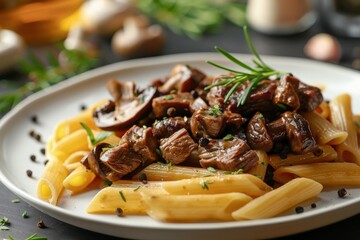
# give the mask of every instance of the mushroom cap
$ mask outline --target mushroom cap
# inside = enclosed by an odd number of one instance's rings
[[[114,101],[110,101],[106,104],[96,109],[93,116],[96,126],[104,130],[117,131],[125,129],[133,125],[137,121],[147,114],[151,107],[152,100],[157,93],[156,87],[149,87],[144,90],[141,94],[137,95],[135,93],[135,85],[128,82],[122,83],[115,80],[109,82],[108,87],[109,90],[113,96]]]
[[[0,30],[0,63],[1,61],[0,68],[0,73],[5,71],[14,66],[21,58],[24,55],[26,47],[25,48],[25,43],[21,36],[14,32],[13,31],[4,29],[5,30]]]

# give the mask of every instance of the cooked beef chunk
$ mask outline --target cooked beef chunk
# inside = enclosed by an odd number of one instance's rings
[[[163,158],[168,162],[170,162],[174,164],[178,164],[184,162],[198,146],[190,136],[185,128],[179,130],[170,136],[171,137],[161,139],[160,142],[160,148],[162,155]]]
[[[106,178],[111,181],[115,181],[120,179],[127,174],[130,173],[140,166],[144,162],[144,158],[140,155],[132,151],[132,150],[127,142],[123,142],[117,146],[106,151],[100,156],[100,161],[110,168],[115,173],[106,175]]]
[[[191,118],[190,123],[190,127],[192,134],[195,139],[201,139],[199,138],[204,137],[209,138],[207,137],[215,138],[221,134],[225,127],[225,122],[226,120],[222,111],[217,107],[213,107],[215,108],[201,109],[199,110],[194,113]]]
[[[322,102],[323,100],[323,96],[320,89],[316,87],[312,86],[310,86],[302,82],[299,83],[298,93],[301,105],[300,110],[303,111],[312,111],[316,109]]]
[[[100,156],[103,151],[104,148],[108,148],[112,146],[111,145],[106,143],[101,143],[97,145],[96,145],[88,155],[81,160],[81,162],[86,168],[91,170],[95,174],[103,179],[109,179],[107,180],[114,181],[119,179],[124,175],[121,173],[119,173],[115,171],[108,166],[103,162],[100,160]]]
[[[276,89],[275,94],[273,101],[276,104],[282,104],[286,106],[288,110],[295,110],[299,109],[300,105],[300,103],[298,95],[296,91],[297,91],[298,85],[298,81],[292,81],[293,77],[287,76],[282,78],[281,78]]]
[[[196,97],[199,97],[203,99],[204,100],[206,100],[206,97],[209,91],[210,90],[205,90],[206,87],[211,85],[212,84],[214,79],[213,76],[206,76],[198,85],[195,91],[197,95]]]
[[[169,137],[177,131],[184,128],[189,130],[189,121],[188,119],[184,119],[184,117],[171,117],[173,118],[168,118],[160,121],[156,121],[153,125],[152,130],[153,135],[158,139],[167,138]]]
[[[268,133],[269,133],[274,142],[280,141],[286,138],[286,127],[285,123],[284,118],[280,117],[280,118],[267,124]]]
[[[258,156],[255,151],[250,149],[246,142],[238,138],[234,138],[231,140],[227,141],[220,139],[211,139],[208,145],[198,148],[200,160],[200,165],[204,168],[213,167],[217,169],[229,171],[235,171],[241,169],[243,169],[245,172],[257,165],[258,160]]]
[[[267,130],[266,126],[265,119],[261,113],[257,112],[250,120],[247,127],[246,133],[247,137],[247,141],[251,148],[257,150],[262,150],[266,152],[268,152],[272,149],[273,145],[273,141]]]
[[[304,154],[316,150],[317,146],[315,140],[312,135],[309,125],[306,119],[299,114],[295,112],[286,112],[282,114],[282,118],[283,118],[285,123],[287,136],[289,140],[292,152],[299,154]]]
[[[236,132],[240,130],[241,126],[245,123],[246,123],[247,119],[242,117],[240,114],[231,112],[226,110],[225,109],[224,114],[226,121],[226,128],[231,131],[234,132]]]
[[[276,81],[265,80],[259,84],[256,88],[252,90],[250,95],[246,102],[246,104],[238,106],[238,98],[243,94],[243,90],[240,94],[240,91],[235,102],[233,98],[229,106],[229,109],[234,112],[237,112],[244,116],[251,116],[255,113],[259,111],[265,113],[273,113],[274,111],[273,102],[273,98],[275,94],[275,90],[277,86]]]
[[[207,103],[202,99],[203,98],[197,97],[191,105],[190,103],[190,109],[191,113],[193,113],[197,111],[197,110],[209,108],[208,107]]]
[[[171,94],[159,97],[153,99],[152,105],[154,114],[157,118],[168,117],[167,110],[170,108],[174,108],[175,110],[174,114],[176,114],[172,116],[185,116],[190,114],[189,106],[194,100],[191,94],[187,92],[182,93],[172,94]]]
[[[202,81],[206,76],[206,75],[197,69],[191,67],[186,65],[179,64],[174,67],[171,72],[170,75],[167,80],[166,80],[162,86],[159,86],[159,91],[163,93],[168,93],[172,90],[176,90],[179,92],[189,92],[197,87],[200,81]]]
[[[156,152],[158,145],[157,139],[153,136],[151,127],[146,128],[139,127],[134,125],[134,126],[127,131],[123,136],[120,142],[121,143],[125,142],[128,143],[130,149],[136,153],[143,157],[144,161],[144,165],[155,161],[159,158]]]

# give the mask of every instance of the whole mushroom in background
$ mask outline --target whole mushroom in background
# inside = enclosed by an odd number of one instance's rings
[[[10,69],[16,65],[20,60],[23,56],[26,50],[25,42],[24,41],[22,37],[16,33],[10,30],[7,30],[3,29],[5,30],[0,30],[0,73],[4,72]]]
[[[128,17],[136,14],[137,10],[132,1],[128,0],[90,0],[85,2],[81,8],[80,13],[82,24],[85,30],[91,33],[98,35],[111,35],[116,31],[123,27],[124,20]]]
[[[164,33],[162,29],[159,25],[150,25],[149,21],[146,17],[142,16],[132,16],[134,17],[129,17],[125,20],[123,29],[121,29],[115,33],[112,39],[112,48],[114,52],[118,54],[126,57],[130,57],[149,56],[158,54],[162,49],[165,43],[165,38]]]
[[[342,55],[342,51],[341,46],[338,41],[335,37],[329,34],[323,33],[319,33],[321,34],[317,34],[311,38],[309,40],[306,44],[304,48],[304,51],[307,57],[317,60],[331,62],[335,62],[335,63],[339,61]]]

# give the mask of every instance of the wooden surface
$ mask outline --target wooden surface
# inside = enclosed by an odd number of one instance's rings
[[[16,239],[24,239],[34,233],[52,239],[80,240],[84,239],[104,239],[111,240],[116,238],[96,233],[78,228],[57,220],[37,210],[21,200],[20,203],[11,203],[17,197],[7,189],[0,182],[0,217],[7,217],[10,222],[9,231],[0,231],[0,239],[7,238],[8,233]],[[187,52],[214,52],[213,47],[217,45],[229,51],[239,53],[249,53],[245,41],[243,37],[241,28],[227,24],[216,34],[207,36],[199,40],[192,40],[186,37],[179,36],[167,31],[167,42],[162,54],[169,54]],[[261,55],[276,55],[281,56],[304,57],[303,48],[307,40],[316,33],[326,31],[318,21],[312,28],[303,33],[285,37],[264,35],[253,31],[250,32],[254,44]],[[360,235],[360,214],[348,219],[325,227],[291,236],[288,236],[280,239],[355,239]],[[343,48],[343,57],[339,64],[346,67],[350,67],[353,59],[352,53],[355,47],[360,47],[360,39],[339,38],[341,44]],[[110,39],[103,39],[100,41],[101,53],[101,65],[105,65],[111,63],[124,60],[122,58],[113,54],[109,45]],[[7,79],[15,81],[24,81],[25,77],[14,71],[0,76],[0,79]],[[36,53],[40,54],[50,47],[40,47],[32,48]],[[47,228],[41,229],[37,227],[37,223],[41,218],[44,222]],[[28,218],[22,218],[23,211],[27,211]],[[7,90],[5,89],[0,89],[0,94]]]

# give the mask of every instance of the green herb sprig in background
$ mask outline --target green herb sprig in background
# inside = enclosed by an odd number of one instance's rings
[[[13,90],[1,95],[0,98],[0,113],[4,113],[8,111],[18,104],[22,100],[33,93],[37,92],[66,79],[86,71],[96,66],[98,61],[97,59],[83,52],[65,49],[64,47],[60,47],[64,58],[66,60],[67,64],[60,64],[59,60],[54,54],[49,52],[47,55],[46,63],[42,62],[36,55],[31,52],[28,55],[28,61],[22,61],[20,65],[22,71],[26,73],[31,81],[28,82],[20,86],[9,81],[1,80],[0,85],[12,88]]]
[[[199,38],[206,33],[211,33],[217,31],[226,19],[227,20],[237,25],[242,26],[245,24],[245,4],[238,1],[230,0],[221,1],[219,0],[138,0],[136,2],[138,7],[144,14],[166,26],[177,34],[184,34],[191,38]]]

